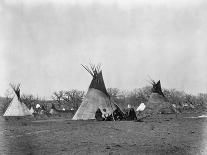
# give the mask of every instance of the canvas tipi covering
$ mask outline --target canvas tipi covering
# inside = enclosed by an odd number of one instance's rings
[[[153,81],[152,82],[153,87],[151,91],[152,91],[152,92],[148,101],[146,104],[146,108],[145,112],[146,111],[151,114],[156,114],[160,113],[162,114],[173,113],[173,109],[171,105],[167,99],[164,95],[162,91],[160,80],[157,83]]]
[[[15,93],[15,96],[14,97],[10,103],[8,107],[3,116],[23,116],[32,115],[31,111],[27,108],[25,104],[20,101],[20,92],[19,85],[15,88],[14,86],[12,87]]]
[[[83,67],[91,74],[93,78],[89,87],[88,91],[85,96],[79,108],[72,119],[75,120],[82,120],[95,119],[95,114],[98,108],[103,112],[103,109],[106,109],[106,112],[111,115],[116,108],[116,107],[111,101],[108,93],[107,92],[104,82],[102,74],[102,71],[100,70],[100,66],[92,66],[91,64],[91,71],[88,67],[84,66]]]

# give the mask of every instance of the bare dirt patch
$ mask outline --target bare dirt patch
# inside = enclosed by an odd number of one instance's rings
[[[67,119],[37,120],[28,120],[6,121],[2,118],[0,124],[1,129],[0,138],[0,152],[5,155],[10,154],[24,155],[25,154],[40,155],[53,154],[57,155],[62,154],[101,154],[105,155],[126,154],[147,155],[151,154],[164,155],[176,154],[189,155],[204,155],[203,142],[204,127],[207,125],[207,118],[192,119],[186,118],[182,114],[177,117],[174,115],[163,115],[152,118],[145,119],[144,122],[123,121],[111,122],[83,121],[74,121]]]

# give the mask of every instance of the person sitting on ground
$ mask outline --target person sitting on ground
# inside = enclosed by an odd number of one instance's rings
[[[127,120],[137,120],[137,118],[135,110],[133,108],[129,108],[131,109],[129,110]]]
[[[106,111],[106,109],[103,109],[102,118],[103,116],[104,120],[108,120],[106,119],[110,116],[109,115]]]
[[[119,121],[124,119],[124,115],[122,111],[118,108],[113,112],[113,113],[115,120],[119,120]]]
[[[95,114],[95,117],[97,121],[103,121],[105,119],[102,117],[102,113],[100,109],[98,108]]]
[[[108,118],[104,120],[109,121],[118,120],[118,121],[126,119],[124,117],[124,113],[118,108],[113,112],[113,116],[112,114],[107,117]]]

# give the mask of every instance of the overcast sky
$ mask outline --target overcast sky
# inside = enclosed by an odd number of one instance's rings
[[[48,0],[44,1],[32,0],[11,0],[0,2],[0,95],[3,96],[8,88],[10,82],[17,83],[21,83],[22,93],[38,95],[42,97],[50,97],[54,91],[58,90],[79,89],[86,91],[91,81],[91,77],[81,66],[81,64],[88,64],[90,61],[94,63],[101,63],[106,87],[116,87],[122,89],[130,89],[139,88],[148,85],[149,75],[155,80],[160,79],[164,88],[175,88],[179,90],[183,90],[189,93],[196,94],[200,92],[207,94],[207,3],[203,0],[159,0],[155,2],[154,0],[127,1],[103,0],[97,2],[97,0],[81,1]]]

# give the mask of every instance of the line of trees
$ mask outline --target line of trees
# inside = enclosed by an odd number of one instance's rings
[[[57,91],[53,93],[52,98],[55,101],[59,104],[60,107],[63,103],[63,105],[68,105],[74,109],[77,110],[81,103],[83,99],[84,95],[84,91],[82,91],[75,89],[71,89],[73,90],[64,91],[60,90],[62,91]]]
[[[21,100],[29,107],[40,102],[46,106],[47,106],[47,104],[52,102],[59,106],[59,107],[63,106],[65,107],[72,108],[75,110],[77,110],[81,103],[84,97],[85,92],[80,90],[74,89],[70,90],[62,91],[64,90],[56,91],[51,96],[52,100],[49,101],[38,97],[36,97],[33,95],[28,95],[22,94],[21,96]],[[151,86],[147,86],[145,87],[136,89],[128,91],[124,90],[124,91],[117,88],[108,88],[107,91],[108,93],[115,102],[123,107],[127,107],[128,104],[132,105],[131,106],[136,108],[141,102],[146,103],[148,100],[150,96],[151,92]],[[185,106],[190,106],[194,108],[207,108],[207,94],[205,94],[191,95],[184,92],[173,89],[163,89],[163,92],[166,97],[171,104],[175,104],[176,106],[181,108]],[[7,98],[9,99],[8,95]]]

